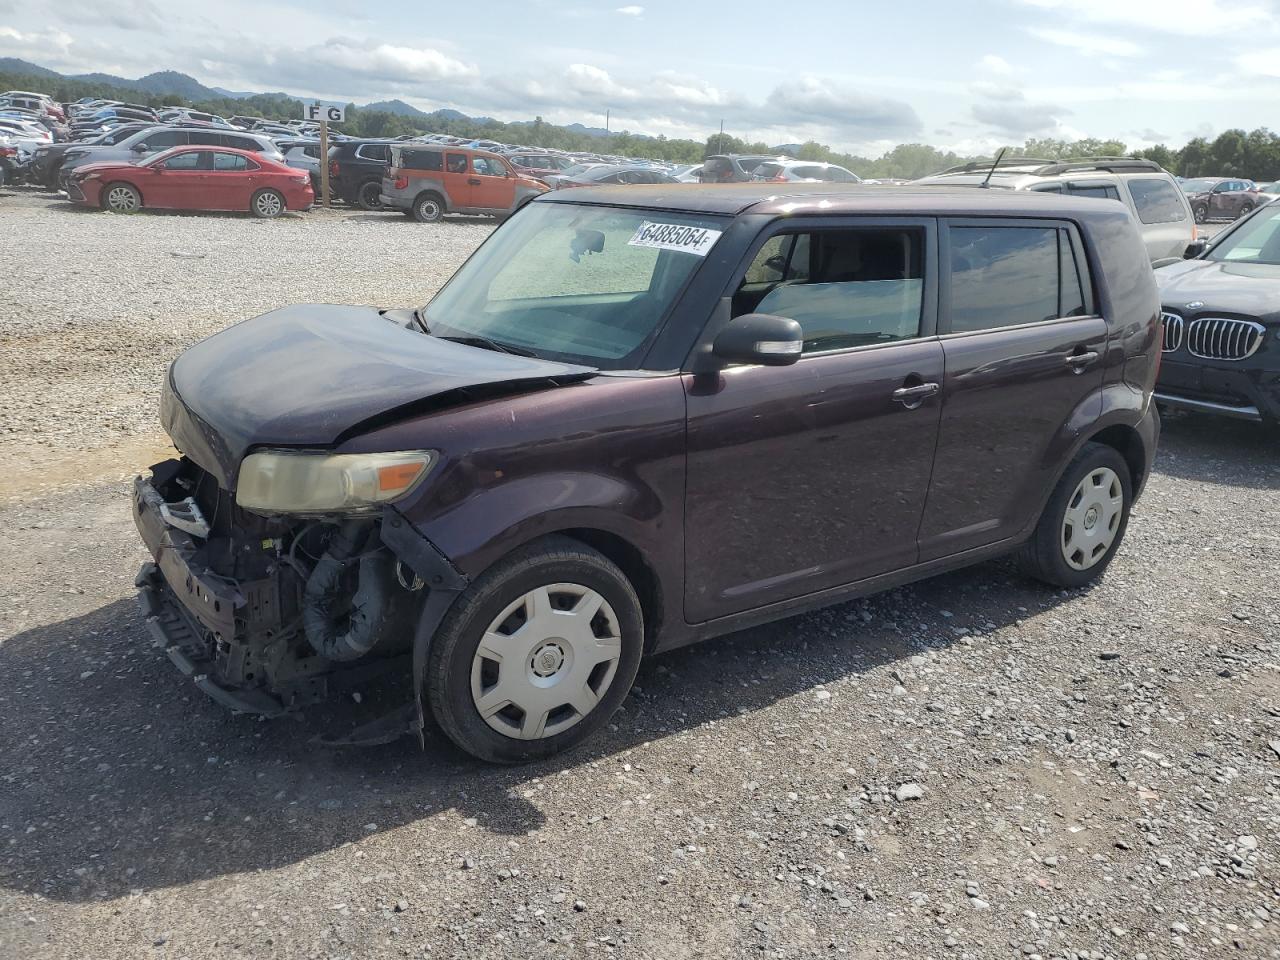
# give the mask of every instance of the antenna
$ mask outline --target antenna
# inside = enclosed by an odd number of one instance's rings
[[[1008,148],[1002,148],[997,155],[991,167],[982,183],[979,185],[983,188],[989,188],[989,182],[991,178]]]

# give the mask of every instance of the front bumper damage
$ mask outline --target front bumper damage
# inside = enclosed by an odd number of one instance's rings
[[[150,477],[135,478],[132,501],[136,527],[154,560],[144,564],[136,580],[140,606],[154,644],[203,692],[232,711],[275,717],[327,699],[335,691],[399,670],[403,677],[420,658],[414,644],[427,643],[453,598],[466,586],[466,579],[393,508],[358,524],[253,515],[240,509],[212,476],[185,459],[156,464]],[[353,611],[376,620],[376,633],[366,654],[330,659],[313,633],[318,615],[354,621],[351,601],[359,578],[373,575],[393,578],[379,587],[377,609]],[[424,728],[419,682],[413,700],[349,734],[326,742],[337,744],[384,742]],[[338,559],[346,566],[341,589],[318,599],[306,586],[321,557],[344,541],[335,530],[356,531],[362,539],[358,554]],[[377,565],[364,562],[373,555],[383,558]]]

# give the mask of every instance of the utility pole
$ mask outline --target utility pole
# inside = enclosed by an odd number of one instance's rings
[[[723,118],[720,123],[717,152],[723,154],[724,121]]]
[[[611,115],[611,111],[607,109],[606,112],[606,134],[611,133],[610,120]]]
[[[323,119],[320,122],[320,168],[321,206],[326,209],[330,209],[330,187],[328,154],[329,150],[328,121]]]

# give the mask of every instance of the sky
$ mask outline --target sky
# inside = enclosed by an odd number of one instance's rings
[[[199,5],[140,0],[0,0],[0,56],[20,57],[65,73],[100,71],[132,78],[163,69],[180,70],[211,86],[247,91],[273,91],[357,103],[396,97],[427,111],[449,106],[477,116],[603,126],[607,110],[611,129],[702,140],[720,128],[743,139],[779,144],[813,140],[872,157],[901,142],[922,142],[970,155],[1033,137],[1121,139],[1132,148],[1275,124],[1274,107],[1280,100],[1280,0],[898,0],[894,3],[670,0],[591,2],[580,0],[435,0],[429,3],[356,0],[225,0]]]

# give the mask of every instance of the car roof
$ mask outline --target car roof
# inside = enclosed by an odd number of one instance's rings
[[[1042,192],[959,188],[848,184],[836,190],[828,183],[778,185],[756,182],[736,184],[682,184],[591,187],[547,194],[538,201],[605,205],[642,209],[657,209],[718,215],[762,214],[773,215],[876,215],[1060,217],[1069,216],[1083,219],[1113,213],[1112,206],[1099,203],[1097,199]],[[1114,211],[1128,216],[1127,208],[1115,204]]]

